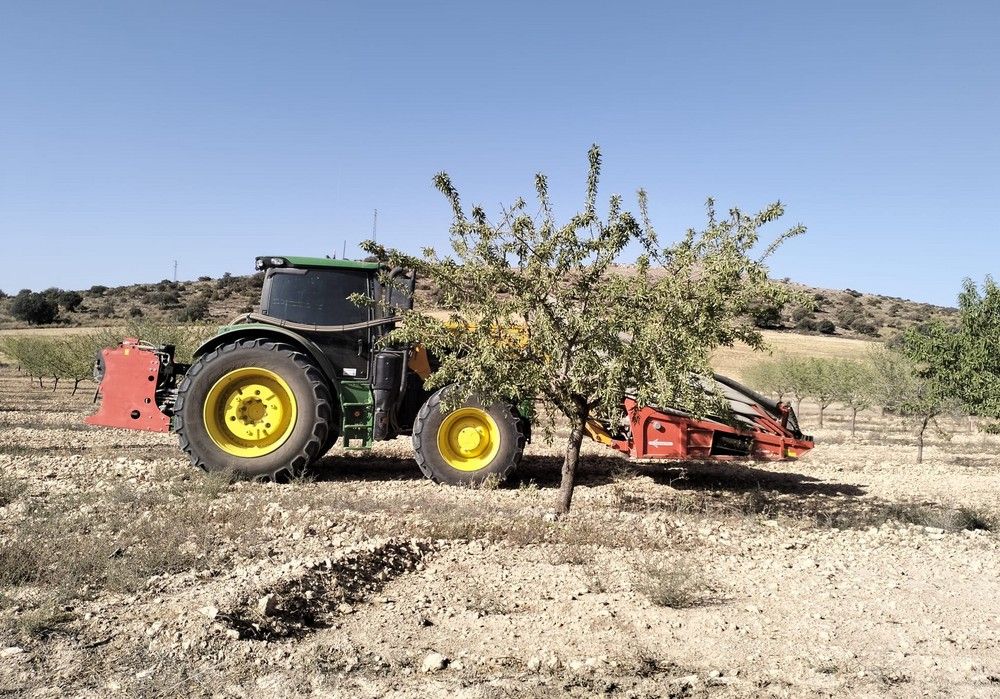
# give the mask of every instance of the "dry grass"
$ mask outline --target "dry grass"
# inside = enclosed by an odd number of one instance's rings
[[[704,585],[699,574],[689,562],[683,559],[667,558],[660,556],[646,556],[639,559],[635,571],[634,588],[655,605],[679,609],[695,606],[703,602]]]
[[[805,335],[787,332],[769,331],[762,331],[766,342],[775,353],[796,356],[831,358],[858,358],[864,356],[873,342],[851,338]],[[768,357],[767,353],[755,352],[747,346],[741,344],[731,348],[720,348],[713,355],[711,361],[713,368],[719,373],[740,380],[747,367]]]
[[[17,479],[5,474],[0,473],[0,507],[4,507],[17,499],[22,490],[22,483]]]

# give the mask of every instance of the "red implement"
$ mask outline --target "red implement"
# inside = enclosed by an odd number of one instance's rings
[[[158,408],[156,393],[160,379],[161,363],[157,354],[140,346],[138,340],[129,337],[119,347],[100,350],[103,361],[103,374],[98,391],[101,397],[101,403],[97,413],[85,419],[85,423],[93,425],[163,432],[170,431],[170,418]]]
[[[683,411],[653,406],[640,407],[632,397],[624,400],[627,427],[622,433],[603,440],[609,446],[636,459],[751,459],[780,460],[797,458],[814,446],[814,440],[800,431],[796,417],[790,405],[770,399],[727,377],[715,375],[713,390],[728,402],[730,419],[723,421],[709,417],[699,418]]]

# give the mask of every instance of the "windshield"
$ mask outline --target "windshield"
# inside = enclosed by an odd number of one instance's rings
[[[321,325],[344,325],[362,322],[369,320],[369,310],[354,304],[348,297],[354,293],[369,296],[367,272],[344,269],[289,269],[285,270],[273,270],[269,275],[263,310],[265,314],[275,318],[297,323]]]

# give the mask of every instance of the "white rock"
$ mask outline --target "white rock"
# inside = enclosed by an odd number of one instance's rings
[[[0,650],[0,658],[4,658],[19,654],[24,652],[23,648],[15,646],[11,646]]]
[[[421,670],[426,673],[431,672],[435,672],[443,670],[448,666],[449,660],[446,656],[436,652],[432,652],[425,657],[422,663]]]
[[[529,671],[536,672],[541,669],[542,662],[540,658],[536,656],[532,656],[527,662],[527,667]]]
[[[218,615],[219,611],[218,607],[210,606],[204,606],[198,610],[201,614],[209,619],[214,619]]]
[[[277,609],[277,602],[274,594],[267,594],[259,599],[257,603],[257,612],[263,616],[273,616]]]

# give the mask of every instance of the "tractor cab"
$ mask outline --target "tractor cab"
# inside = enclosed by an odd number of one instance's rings
[[[412,296],[415,283],[415,275],[399,268],[391,270],[385,277],[390,282],[384,285],[380,278],[383,267],[377,262],[322,258],[262,256],[256,258],[255,268],[265,274],[259,313],[274,321],[295,324],[324,327],[336,327],[366,324],[386,315],[386,309],[400,310],[412,308]],[[374,303],[368,305],[356,303],[355,298],[365,298]],[[387,314],[391,317],[396,314],[390,310]]]

